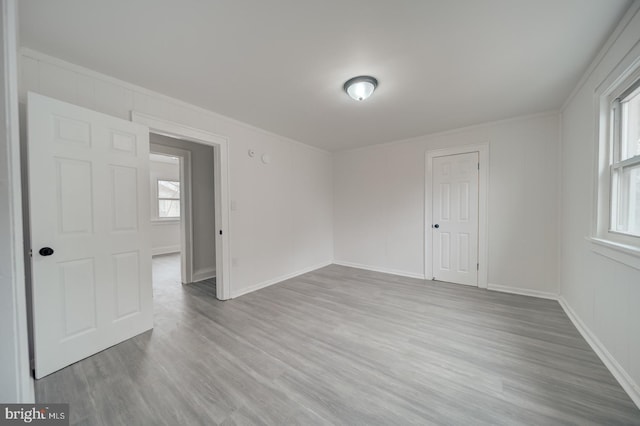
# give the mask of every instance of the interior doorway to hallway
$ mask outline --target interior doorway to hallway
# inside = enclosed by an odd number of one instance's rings
[[[163,280],[169,279],[177,284],[189,282],[187,271],[181,264],[186,262],[180,259],[185,256],[183,231],[185,231],[184,220],[188,210],[184,195],[185,191],[183,173],[184,175],[185,162],[189,160],[189,151],[175,152],[171,154],[162,154],[163,147],[151,144],[149,168],[150,182],[151,251],[153,258],[154,288],[156,279],[156,263],[164,264],[158,260],[164,258],[177,259],[177,263],[171,268],[162,272]]]
[[[151,133],[150,138],[150,147],[151,223],[151,233],[152,249],[154,256],[168,257],[174,260],[178,259],[177,268],[164,269],[163,276],[168,279],[167,274],[171,269],[180,283],[185,284],[207,280],[215,283],[216,273],[216,231],[215,222],[211,220],[215,215],[215,182],[214,152],[213,147],[193,142]]]
[[[193,281],[205,279],[207,274],[215,275],[216,284],[216,296],[220,301],[232,298],[229,226],[230,207],[229,194],[228,142],[226,138],[207,131],[134,111],[131,117],[132,121],[146,126],[149,130],[149,139],[152,144],[165,145],[167,140],[187,144],[192,148],[192,169],[196,169],[198,160],[213,161],[207,166],[213,177],[213,188],[202,187],[196,183],[191,184],[194,216],[192,225],[193,235],[192,243],[197,246],[196,238],[208,235],[210,230],[213,238],[203,238],[199,240],[213,249],[208,253],[203,250],[194,249],[193,264]],[[207,204],[209,209],[213,203],[213,210],[210,214],[203,216],[205,220],[199,222],[195,219],[199,211],[195,201]],[[207,153],[200,150],[196,156],[195,149],[207,149]],[[201,265],[203,260],[210,265],[208,268]],[[197,172],[193,170],[192,175],[195,182]],[[185,244],[185,250],[189,248],[189,244]],[[185,149],[184,145],[176,148]],[[190,186],[185,182],[184,187]]]

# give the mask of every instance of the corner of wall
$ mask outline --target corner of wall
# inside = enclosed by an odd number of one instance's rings
[[[587,326],[580,318],[563,296],[559,296],[558,300],[561,306],[571,321],[583,337],[619,383],[636,405],[640,408],[640,386],[632,379],[599,339]]]
[[[562,288],[562,268],[563,264],[562,260],[563,246],[562,224],[564,219],[564,210],[563,206],[564,200],[562,195],[563,193],[563,157],[563,114],[562,110],[558,112],[558,145],[557,149],[558,163],[557,209],[556,224],[556,248],[557,252],[556,273],[556,288],[558,296],[561,297],[563,293]]]

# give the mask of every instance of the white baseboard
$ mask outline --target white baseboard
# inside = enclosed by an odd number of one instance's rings
[[[152,247],[151,252],[152,256],[167,254],[175,253],[179,253],[181,250],[181,248],[179,244],[177,245],[166,246],[158,247]]]
[[[272,279],[264,281],[260,283],[252,285],[248,287],[232,293],[231,298],[236,298],[241,296],[258,290],[278,283],[295,277],[330,265],[335,262],[331,261],[326,261],[319,264],[288,274]]]
[[[383,268],[367,265],[350,262],[334,260],[333,264],[350,267],[367,270],[375,272],[385,273],[400,276],[425,280],[424,274],[419,274],[408,272],[391,269]]]
[[[558,295],[554,293],[530,289],[524,289],[516,287],[488,283],[488,290],[521,295],[554,300],[558,300]]]
[[[583,322],[567,302],[563,296],[559,296],[558,301],[571,321],[580,333],[626,392],[639,409],[640,407],[640,388],[638,385],[614,358],[596,336]]]
[[[195,282],[201,281],[213,278],[217,277],[216,276],[216,271],[215,267],[211,267],[213,268],[208,268],[193,272],[192,281]]]

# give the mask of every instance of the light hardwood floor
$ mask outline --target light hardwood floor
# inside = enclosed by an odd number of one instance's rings
[[[125,425],[186,425],[321,424],[378,425],[431,424],[481,425],[640,424],[640,412],[570,322],[556,301],[492,292],[464,286],[406,278],[332,265],[225,303],[215,299],[215,282],[209,281],[186,286],[179,285],[178,256],[154,257],[155,329],[35,382],[38,402],[70,402],[72,424]]]

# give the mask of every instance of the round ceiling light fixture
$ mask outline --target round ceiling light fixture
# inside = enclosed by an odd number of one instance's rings
[[[359,76],[350,79],[344,83],[344,90],[351,98],[355,100],[362,101],[368,98],[372,95],[378,84],[378,82],[376,78],[369,76]]]

